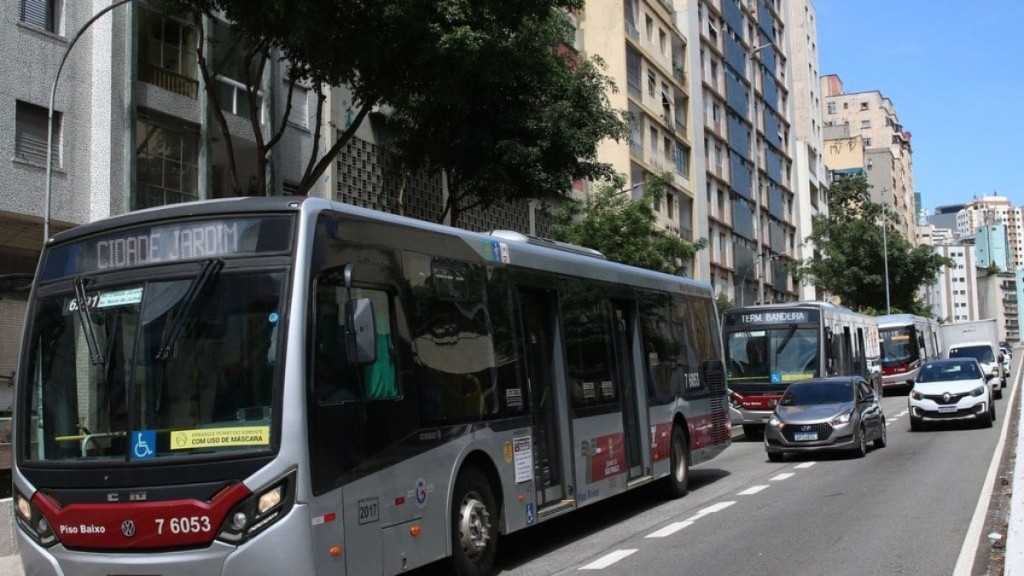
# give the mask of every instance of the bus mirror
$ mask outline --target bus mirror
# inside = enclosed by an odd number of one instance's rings
[[[348,328],[346,334],[346,351],[349,364],[369,364],[376,361],[376,332],[373,305],[369,297],[346,301],[346,324]]]

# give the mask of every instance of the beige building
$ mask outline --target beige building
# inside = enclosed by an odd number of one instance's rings
[[[869,184],[873,202],[887,205],[898,219],[892,226],[912,244],[916,238],[915,232],[918,209],[916,205],[912,171],[911,134],[903,129],[892,102],[878,91],[846,93],[838,75],[830,74],[821,77],[821,89],[824,108],[823,115],[825,126],[846,126],[849,137],[860,136],[863,144],[864,156],[863,170]],[[835,166],[829,165],[829,170],[835,170]]]
[[[1010,200],[1004,196],[991,195],[975,198],[965,204],[964,208],[956,213],[956,238],[961,241],[972,241],[977,231],[986,226],[1003,225],[1006,229],[1007,250],[1011,260],[1011,268],[1016,269],[1024,269],[1024,209],[1012,206]]]

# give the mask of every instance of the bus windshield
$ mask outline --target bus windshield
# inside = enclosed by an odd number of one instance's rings
[[[728,378],[729,382],[765,382],[778,383],[796,381],[820,376],[818,353],[820,344],[817,329],[810,327],[799,327],[795,326],[726,333],[726,352],[727,356]]]
[[[883,329],[879,330],[883,359],[883,367],[897,364],[905,364],[917,359],[918,353],[916,342],[913,336],[914,331],[910,326],[894,328]]]
[[[270,449],[272,384],[278,360],[284,272],[221,272],[221,260],[208,260],[194,277],[92,287],[79,277],[71,290],[37,297],[29,313],[32,325],[27,347],[29,393],[20,396],[25,404],[21,438],[28,438],[23,453],[28,460],[45,461],[101,460],[131,462],[215,452],[247,452]]]

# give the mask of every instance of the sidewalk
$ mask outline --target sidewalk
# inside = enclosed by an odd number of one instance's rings
[[[16,553],[12,555],[4,556],[0,556],[0,576],[23,576],[24,574],[21,563],[20,558]]]
[[[1011,486],[1012,490],[1010,508],[1007,520],[1006,544],[1004,560],[1004,576],[1019,575],[1024,575],[1024,488],[1019,488],[1024,486],[1024,457],[1022,457],[1024,446],[1024,434],[1019,431],[1014,448],[1015,459]],[[1024,392],[1020,396],[1020,404],[1024,407]],[[1020,380],[1019,385],[1024,387],[1024,380]],[[1004,410],[1004,414],[1010,411]]]

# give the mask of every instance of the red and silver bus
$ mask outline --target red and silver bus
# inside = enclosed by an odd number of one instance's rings
[[[276,197],[206,201],[139,211],[65,231],[46,243],[33,284],[17,379],[14,437],[14,500],[21,559],[28,574],[109,575],[396,574],[446,558],[455,574],[489,574],[501,537],[657,480],[672,497],[686,493],[690,466],[714,457],[730,444],[730,429],[721,341],[710,285],[609,262],[594,251],[510,233],[474,233],[313,198]]]
[[[746,437],[758,438],[786,388],[794,381],[829,376],[862,375],[881,396],[881,379],[877,364],[879,359],[879,341],[877,324],[874,318],[843,307],[816,301],[736,307],[727,311],[723,319],[723,335],[727,364],[727,385],[729,390],[732,423],[742,425]]]
[[[944,351],[938,322],[934,319],[908,314],[892,314],[877,317],[882,355],[882,373],[883,389],[902,387],[911,389],[924,361],[943,357]]]

